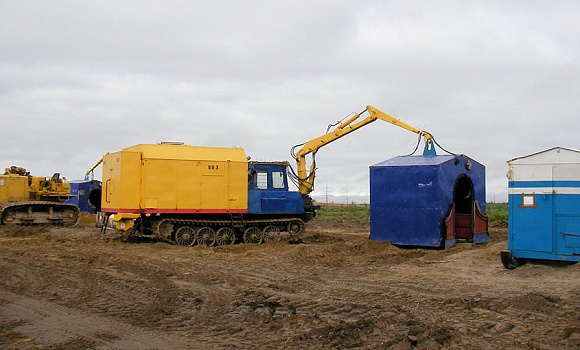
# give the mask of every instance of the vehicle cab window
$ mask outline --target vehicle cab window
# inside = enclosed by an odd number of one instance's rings
[[[263,170],[258,170],[256,174],[256,189],[260,190],[264,190],[268,189],[268,175],[267,171]]]
[[[272,174],[272,187],[275,189],[285,189],[284,173],[280,171],[273,171]]]

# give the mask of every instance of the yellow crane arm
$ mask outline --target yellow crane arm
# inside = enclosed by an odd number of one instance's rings
[[[85,175],[85,179],[88,179],[89,174],[103,162],[103,160],[104,156],[108,155],[110,153],[106,153],[106,154],[98,160],[96,164],[91,167],[86,173]]]
[[[367,106],[367,110],[371,116],[375,116],[375,120],[380,119],[410,131],[420,135],[424,137],[429,145],[431,144],[433,138],[431,134],[425,131],[420,130],[413,127],[397,119],[378,109],[371,106]]]
[[[307,195],[313,191],[316,166],[314,159],[316,152],[322,147],[358,129],[379,119],[390,123],[423,136],[426,141],[425,149],[432,149],[432,143],[433,139],[432,135],[427,132],[417,129],[371,106],[367,106],[366,111],[370,114],[364,119],[357,121],[364,112],[359,114],[355,113],[352,117],[342,122],[332,130],[323,135],[305,143],[299,151],[295,153],[295,158],[297,166],[298,175],[299,190],[303,195]],[[306,161],[305,157],[311,153],[313,157],[313,162],[308,173],[306,169]],[[425,151],[432,155],[433,153]]]

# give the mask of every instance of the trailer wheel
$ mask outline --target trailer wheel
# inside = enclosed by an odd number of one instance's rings
[[[519,258],[513,257],[512,252],[508,250],[504,250],[500,252],[501,260],[503,264],[506,269],[514,269],[524,264],[525,264],[526,260],[522,258]]]
[[[212,228],[208,227],[201,227],[197,232],[197,242],[199,245],[203,245],[210,246],[214,245],[216,240],[216,234],[214,230]]]
[[[175,234],[175,242],[179,245],[186,246],[190,246],[194,244],[195,242],[195,230],[192,228],[188,226],[185,226],[178,228]]]
[[[279,241],[280,239],[280,229],[276,226],[268,226],[263,229],[262,234],[263,232],[263,241],[266,242],[272,242]]]
[[[256,227],[250,227],[244,231],[243,238],[244,243],[250,243],[259,244],[262,242],[263,238],[262,230]]]
[[[235,240],[235,234],[232,228],[226,227],[221,227],[216,233],[216,244],[219,246],[230,245],[234,244]]]

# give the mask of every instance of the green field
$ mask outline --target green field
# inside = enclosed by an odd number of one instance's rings
[[[326,205],[321,205],[321,208],[317,212],[317,216],[326,218],[330,221],[339,222],[347,219],[355,223],[369,223],[369,205],[353,205],[328,204]],[[486,203],[486,213],[490,221],[508,221],[508,203]]]
[[[361,224],[365,224],[369,222],[369,205],[358,205],[354,204],[348,205],[333,204],[329,204],[325,205],[323,204],[317,212],[317,217],[321,217],[326,219],[332,222],[341,222],[347,220],[351,222]]]
[[[487,203],[486,206],[486,213],[490,221],[497,221],[495,220],[504,221],[508,221],[508,203]]]

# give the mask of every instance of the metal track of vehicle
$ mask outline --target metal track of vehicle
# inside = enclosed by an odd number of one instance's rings
[[[78,207],[72,204],[68,203],[44,201],[31,201],[27,202],[21,202],[5,203],[0,205],[0,223],[6,225],[27,225],[46,224],[70,227],[76,225],[80,218],[80,211]]]
[[[175,227],[180,226],[199,227],[217,227],[219,228],[226,227],[243,231],[248,228],[255,227],[280,226],[284,226],[289,233],[293,236],[300,234],[304,230],[305,224],[301,219],[297,218],[271,219],[227,220],[191,219],[176,218],[165,218],[153,222],[153,233],[160,239],[176,244],[173,235],[175,232]]]

